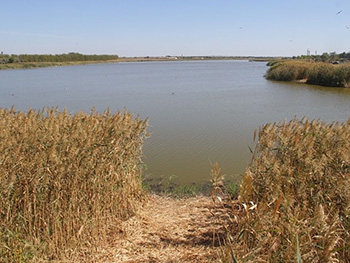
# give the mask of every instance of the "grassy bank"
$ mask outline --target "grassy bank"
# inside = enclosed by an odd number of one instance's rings
[[[226,253],[229,262],[350,262],[350,120],[342,124],[334,123],[330,125],[319,121],[299,120],[295,119],[287,123],[277,123],[264,125],[258,132],[258,142],[251,164],[243,178],[238,201],[227,201],[227,216],[231,218],[232,224],[224,226],[227,230]]]
[[[112,114],[107,110],[101,114],[93,111],[89,114],[85,113],[69,114],[65,111],[60,112],[55,109],[45,109],[41,111],[30,110],[25,112],[0,108],[0,158],[1,162],[0,171],[0,254],[1,262],[26,262],[40,258],[48,260],[58,259],[61,255],[80,247],[91,247],[97,241],[104,241],[121,220],[133,214],[138,203],[144,198],[142,187],[142,147],[148,122],[133,118],[129,112]]]
[[[28,62],[12,63],[0,64],[0,70],[19,69],[30,69],[39,68],[52,67],[65,66],[84,65],[91,64],[112,63],[118,62],[121,60],[108,60],[106,61],[82,61],[52,62]]]
[[[10,55],[6,54],[0,54],[0,69],[22,69],[35,68],[48,67],[70,65],[75,65],[97,63],[103,63],[114,62],[118,59],[118,55],[86,55],[72,52],[67,54],[58,54],[54,55],[50,54],[22,54],[18,55],[14,54]]]
[[[285,81],[302,81],[310,84],[333,87],[350,87],[350,63],[339,64],[335,64],[320,62],[309,62],[297,60],[283,60],[281,61],[275,61],[269,63],[270,67],[267,72],[265,76],[268,80]]]

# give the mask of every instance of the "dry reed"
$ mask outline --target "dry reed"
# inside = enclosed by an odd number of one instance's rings
[[[270,80],[285,81],[306,81],[306,83],[324,86],[337,87],[349,87],[350,83],[350,67],[349,63],[346,63],[338,65],[334,65],[329,63],[319,62],[312,62],[293,60],[281,60],[283,61],[273,62],[269,64],[271,66],[266,73],[265,77]]]
[[[74,115],[68,114],[65,110],[61,112],[54,108],[38,111],[30,110],[26,112],[0,108],[0,183],[0,256],[4,262],[25,262],[40,258],[49,260],[57,258],[74,248],[82,245],[91,246],[95,240],[107,237],[112,228],[117,226],[119,221],[132,215],[136,205],[143,197],[142,186],[142,150],[143,140],[146,134],[147,122],[136,118],[126,111],[113,114],[107,109],[102,115],[92,110],[90,114],[81,112]]]
[[[311,66],[313,65],[313,63],[301,61],[291,61],[285,60],[287,61],[282,61],[271,63],[270,64],[271,66],[267,72],[265,76],[266,78],[270,80],[287,81],[292,81],[306,79]]]
[[[232,261],[249,262],[350,262],[350,120],[341,124],[336,123],[329,124],[314,120],[310,121],[305,118],[301,120],[294,119],[289,122],[268,124],[260,128],[258,132],[258,141],[251,164],[244,176],[241,186],[239,199],[236,205],[242,207],[236,224],[229,233],[227,243]]]

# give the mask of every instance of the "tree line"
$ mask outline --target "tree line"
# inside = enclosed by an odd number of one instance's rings
[[[14,54],[9,55],[7,54],[0,54],[0,64],[15,63],[41,62],[65,62],[88,61],[102,61],[113,60],[118,59],[118,55],[86,55],[72,52],[67,54],[58,54],[54,55],[50,54],[22,54],[18,55]]]
[[[339,54],[338,54],[335,52],[328,52],[330,53],[324,52],[323,54],[319,55],[304,55],[296,57],[293,57],[293,59],[310,59],[317,62],[328,62],[333,63],[338,62],[340,63],[345,62],[349,62],[350,60],[350,52],[343,52]]]

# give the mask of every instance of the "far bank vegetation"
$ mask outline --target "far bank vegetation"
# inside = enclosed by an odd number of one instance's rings
[[[341,56],[333,54],[333,56],[327,55],[317,56],[300,59],[301,58],[290,60],[292,59],[277,60],[267,63],[270,67],[265,76],[268,80],[303,82],[316,85],[334,87],[350,87],[350,53],[345,53],[345,55]]]
[[[54,55],[50,54],[22,54],[18,55],[14,54],[11,55],[3,54],[0,55],[0,64],[15,63],[39,62],[56,62],[91,61],[104,61],[116,59],[118,58],[118,55],[89,55],[72,52],[67,54],[58,54]]]
[[[97,55],[95,54],[91,55],[87,55],[73,52],[66,54],[58,54],[54,55],[50,54],[22,54],[18,55],[14,54],[10,55],[6,54],[0,54],[0,69],[18,69],[25,68],[23,69],[32,68],[39,68],[44,67],[80,64],[97,63],[112,61],[116,61],[118,59],[118,55]]]

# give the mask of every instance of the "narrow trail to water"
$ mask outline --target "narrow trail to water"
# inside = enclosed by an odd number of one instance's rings
[[[115,254],[114,260],[117,262],[220,262],[220,253],[221,251],[219,239],[223,234],[222,226],[213,215],[214,204],[211,198],[205,197],[201,197],[181,199],[176,199],[168,197],[152,196],[145,206],[139,211],[137,215],[124,223],[122,229],[122,235],[120,239],[116,240],[115,245],[118,249]]]
[[[221,262],[224,236],[225,232],[223,226],[225,218],[225,212],[220,204],[215,204],[210,197],[200,196],[180,199],[156,195],[151,195],[147,202],[136,213],[133,217],[122,223],[118,233],[111,233],[109,244],[102,244],[94,249],[94,253],[80,253],[73,258],[64,261],[64,263],[72,262],[121,263],[141,263],[145,262],[154,263],[166,262],[171,263],[179,262],[183,263],[190,262]]]

